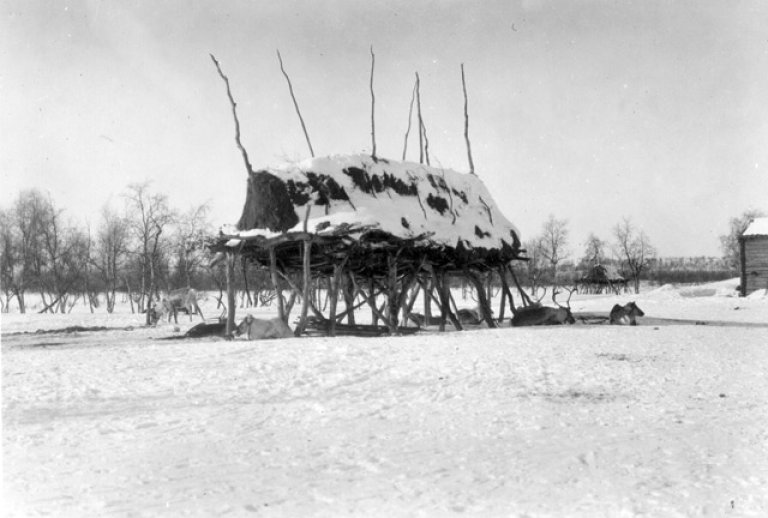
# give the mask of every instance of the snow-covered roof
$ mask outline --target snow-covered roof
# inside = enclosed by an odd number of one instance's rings
[[[768,217],[761,217],[753,220],[753,221],[747,228],[742,235],[745,236],[768,236]]]
[[[465,248],[500,249],[505,246],[520,249],[519,231],[500,211],[488,190],[478,176],[416,163],[374,158],[368,155],[340,155],[311,159],[264,169],[251,173],[248,198],[239,225],[222,227],[222,233],[230,237],[229,246],[239,245],[241,239],[258,236],[268,238],[303,230],[308,206],[310,211],[306,223],[307,232],[330,236],[341,228],[362,228],[379,230],[401,239],[416,239],[424,245],[456,246],[460,240]],[[280,195],[294,207],[279,223],[265,223],[267,216],[254,215],[259,208],[248,205],[264,205],[265,200],[250,200],[256,181],[260,182],[258,190],[285,191],[287,195],[277,192],[269,196]],[[271,179],[267,190],[264,182],[269,177],[279,179],[279,183]]]

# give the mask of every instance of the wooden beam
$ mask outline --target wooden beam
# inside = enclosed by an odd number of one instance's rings
[[[227,336],[232,336],[235,329],[235,294],[234,275],[235,251],[228,251],[226,259],[226,276],[227,298],[227,317],[225,331]]]
[[[334,267],[334,272],[329,281],[329,295],[330,299],[329,318],[330,322],[329,323],[328,336],[335,336],[337,320],[336,319],[337,304],[340,284],[343,273],[343,264],[336,264]]]
[[[275,291],[278,304],[278,315],[281,320],[286,321],[287,315],[286,317],[281,287],[279,281],[277,268],[276,253],[274,246],[269,248],[270,270],[270,275],[273,287]]]
[[[484,319],[490,328],[497,328],[498,326],[493,318],[489,300],[486,293],[485,287],[479,277],[475,273],[468,269],[464,272],[466,276],[474,286],[476,290],[478,298],[478,303]]]
[[[303,287],[301,316],[300,317],[299,323],[294,333],[297,337],[302,334],[306,326],[308,310],[310,303],[311,275],[311,240],[308,240],[303,243]]]

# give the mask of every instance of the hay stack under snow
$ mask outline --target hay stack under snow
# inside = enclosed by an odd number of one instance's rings
[[[429,253],[431,260],[461,268],[472,262],[492,267],[519,258],[522,253],[518,230],[499,210],[485,186],[477,176],[410,162],[393,161],[364,155],[345,155],[311,159],[249,173],[246,201],[237,226],[222,228],[222,238],[229,247],[239,246],[242,253],[249,253],[259,260],[259,250],[277,242],[286,243],[290,235],[307,232],[317,237],[341,240],[350,248],[373,250],[384,247],[407,247],[412,254]]]

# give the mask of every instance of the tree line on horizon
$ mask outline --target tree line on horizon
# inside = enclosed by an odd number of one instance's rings
[[[195,205],[182,210],[172,207],[167,195],[153,191],[150,182],[129,184],[122,192],[122,208],[104,206],[95,227],[78,225],[66,218],[65,210],[57,207],[50,194],[36,189],[22,190],[10,207],[0,208],[0,276],[2,312],[9,312],[14,301],[22,314],[28,310],[26,296],[31,293],[39,296],[42,307],[34,307],[37,312],[69,312],[78,302],[89,306],[91,313],[102,306],[111,314],[119,296],[126,297],[133,312],[143,312],[158,300],[162,293],[181,287],[219,291],[218,301],[221,306],[226,279],[222,264],[210,264],[213,258],[205,243],[213,233],[207,204]],[[738,237],[753,218],[765,215],[763,211],[751,210],[730,220],[730,233],[721,237],[722,258],[718,262],[708,258],[676,260],[660,258],[647,235],[630,218],[624,218],[615,225],[611,242],[590,234],[578,259],[570,257],[568,220],[549,215],[539,234],[525,243],[529,260],[515,263],[514,269],[522,283],[533,289],[543,285],[574,285],[594,264],[613,265],[639,292],[641,280],[664,282],[707,282],[736,276],[738,267]],[[269,276],[257,268],[248,269],[242,261],[234,282],[241,294],[240,306],[266,304],[272,299]]]

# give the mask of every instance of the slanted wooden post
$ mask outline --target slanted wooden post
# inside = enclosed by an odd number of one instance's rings
[[[273,245],[269,248],[270,268],[270,277],[275,291],[278,304],[278,315],[281,320],[286,321],[287,316],[286,316],[282,292],[277,272],[276,251]]]
[[[484,319],[490,328],[497,328],[498,326],[492,316],[490,305],[486,292],[485,287],[480,279],[473,271],[466,269],[465,274],[466,276],[474,286],[478,297],[478,303]]]
[[[510,274],[517,289],[521,296],[522,301],[524,306],[529,306],[533,304],[530,298],[524,290],[520,284],[510,264],[505,267]]]
[[[387,258],[388,268],[388,321],[390,334],[395,335],[398,329],[398,313],[400,309],[400,306],[397,287],[397,255],[388,254]]]
[[[459,331],[463,330],[463,327],[456,316],[451,310],[450,306],[451,302],[450,287],[447,275],[444,271],[439,271],[435,268],[434,273],[434,284],[437,289],[440,301],[441,316],[439,329],[441,332],[445,331],[446,318],[450,319],[455,328]]]
[[[424,312],[425,322],[429,323],[432,318],[432,312],[431,307],[432,299],[433,281],[431,277],[427,277],[423,290],[424,292]]]
[[[347,310],[347,323],[353,326],[356,324],[355,319],[354,304],[355,306],[356,288],[354,278],[354,274],[350,271],[345,278],[343,293]]]
[[[294,333],[297,337],[301,335],[305,329],[310,299],[311,277],[310,261],[312,244],[311,239],[306,239],[303,244],[303,281],[302,304],[301,314],[299,323]]]
[[[369,279],[369,284],[370,294],[374,304],[370,304],[369,300],[369,305],[371,308],[371,314],[372,324],[377,327],[378,323],[378,314],[376,305],[375,290],[375,284],[372,275]]]
[[[230,336],[234,333],[235,327],[235,297],[234,274],[235,252],[227,249],[226,256],[226,275],[227,297],[227,309],[226,332],[226,336]]]
[[[342,264],[334,264],[333,274],[330,279],[329,294],[330,299],[328,336],[335,336],[336,326],[336,319],[337,305],[339,286],[342,276]]]
[[[504,267],[499,267],[499,273],[501,281],[502,291],[502,304],[500,313],[499,322],[502,322],[504,317],[504,307],[503,302],[508,298],[509,300],[510,310],[513,315],[517,315],[517,310],[515,306],[514,299],[507,280],[506,275],[506,271]]]

